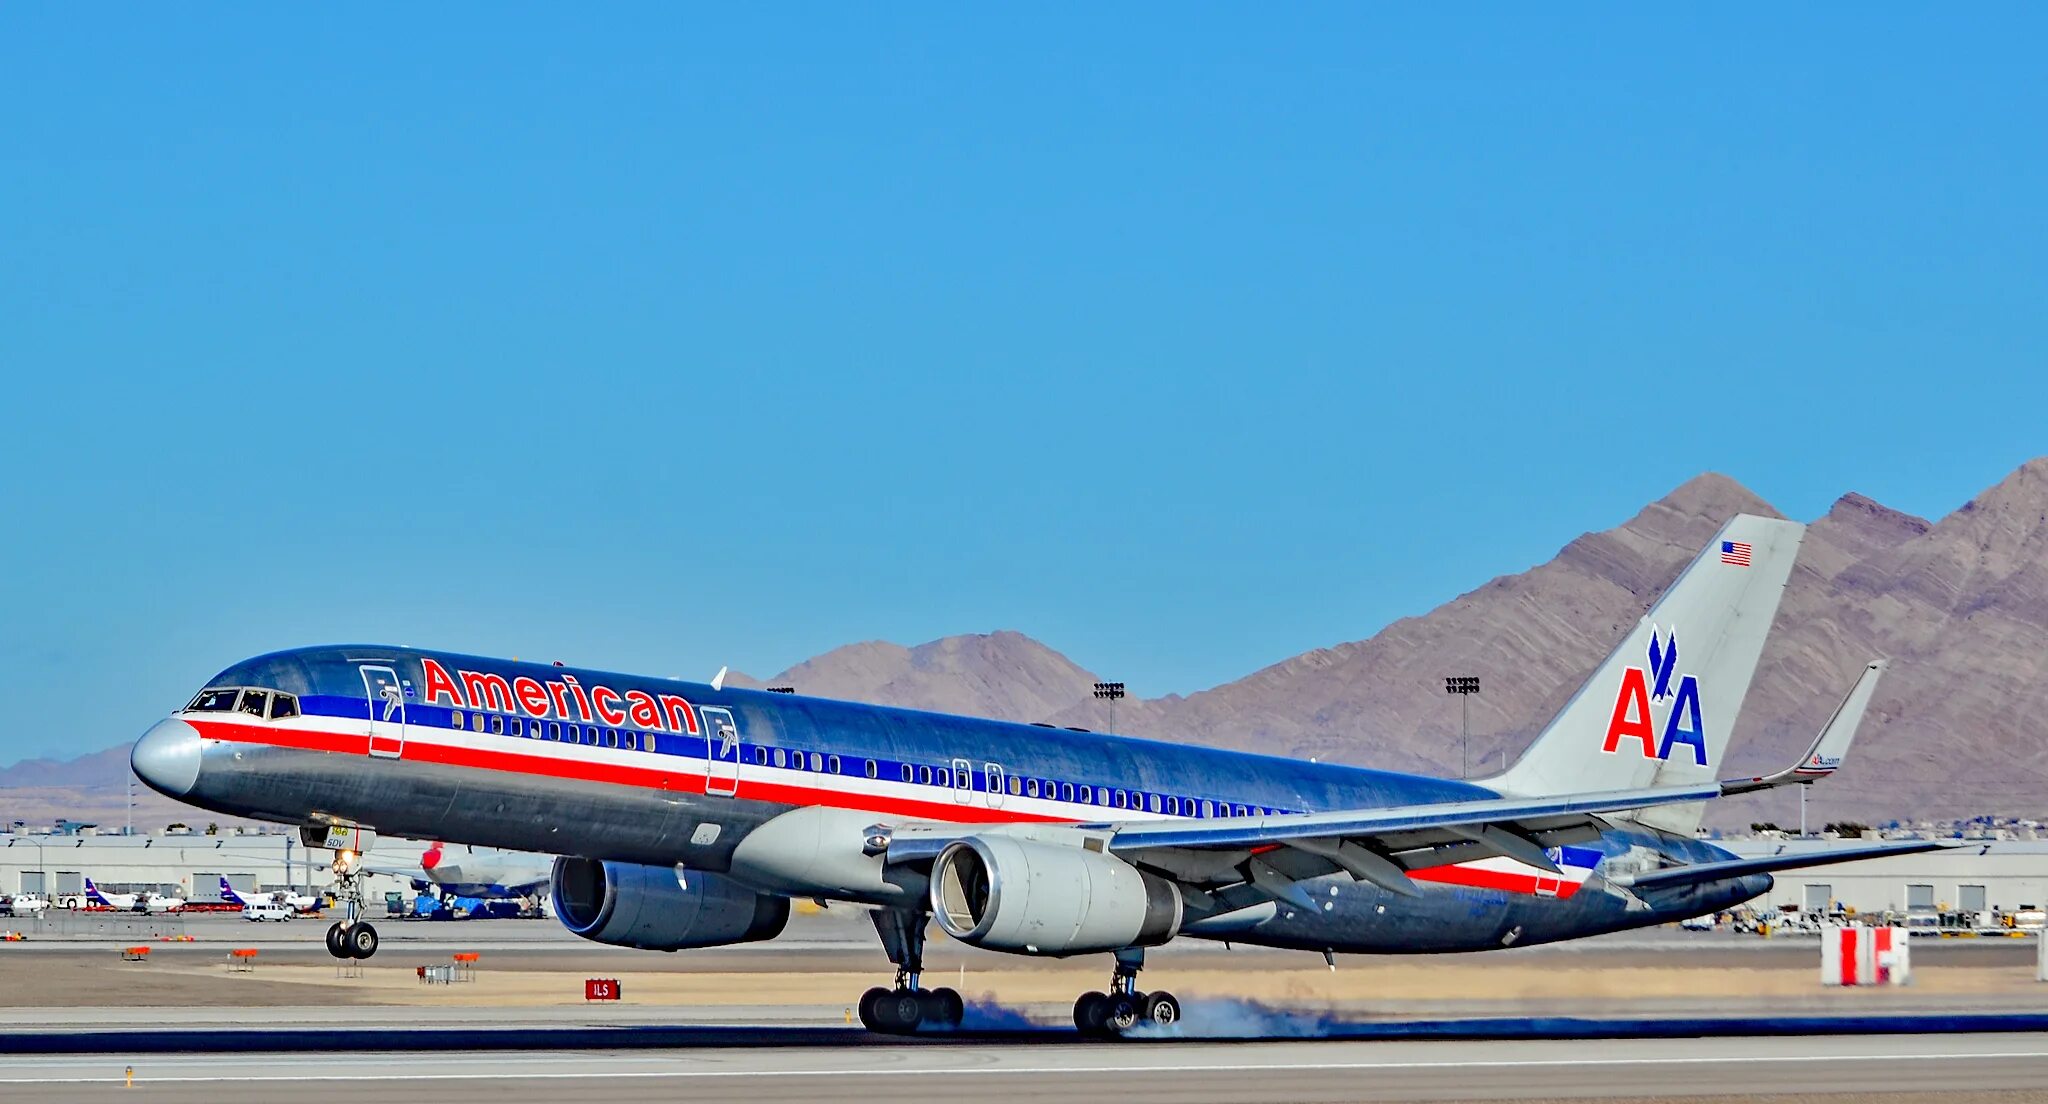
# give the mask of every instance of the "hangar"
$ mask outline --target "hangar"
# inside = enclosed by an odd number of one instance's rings
[[[307,850],[293,833],[106,835],[43,833],[0,833],[0,894],[36,892],[53,898],[82,892],[85,877],[109,892],[151,892],[174,895],[193,903],[220,902],[219,879],[225,875],[236,889],[260,892],[289,888],[317,892],[332,884],[331,853]],[[424,844],[407,840],[379,839],[371,861],[378,866],[417,867]],[[392,888],[399,888],[399,879],[386,879]]]

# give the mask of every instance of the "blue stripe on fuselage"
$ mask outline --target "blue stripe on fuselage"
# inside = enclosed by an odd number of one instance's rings
[[[1498,796],[1468,783],[1218,749],[809,697],[777,694],[596,671],[373,645],[298,649],[257,657],[228,669],[207,684],[264,686],[298,694],[303,713],[364,721],[371,715],[358,668],[362,665],[392,665],[416,693],[406,704],[408,726],[452,730],[454,706],[424,701],[423,655],[452,672],[462,670],[549,682],[573,676],[584,686],[680,695],[696,706],[732,709],[739,728],[747,777],[789,782],[818,772],[777,767],[758,764],[758,748],[840,757],[840,775],[861,777],[872,758],[882,779],[899,782],[901,767],[949,770],[955,758],[969,760],[975,791],[985,790],[991,761],[1012,777],[1166,797],[1175,796],[1281,812],[1309,812],[1380,807]],[[704,735],[655,731],[655,754],[702,761],[707,753]],[[530,737],[479,733],[468,732],[513,745]],[[533,717],[485,712],[486,718],[519,716],[530,731]],[[624,725],[614,731],[646,732]]]

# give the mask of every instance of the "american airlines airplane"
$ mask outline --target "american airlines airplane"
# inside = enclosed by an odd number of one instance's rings
[[[1718,770],[1804,533],[1798,523],[1739,515],[1722,529],[1507,771],[1479,781],[1462,781],[792,695],[686,682],[379,645],[314,647],[267,654],[231,666],[134,746],[133,770],[157,791],[212,811],[302,825],[309,841],[389,834],[555,854],[551,890],[558,916],[575,934],[606,944],[666,951],[773,939],[799,896],[868,905],[896,979],[860,998],[862,1023],[895,1034],[959,1024],[960,995],[921,985],[927,924],[976,947],[1028,956],[1113,955],[1110,986],[1076,1000],[1076,1026],[1097,1035],[1180,1018],[1176,999],[1136,985],[1146,948],[1187,936],[1333,954],[1475,951],[1563,940],[1696,917],[1766,893],[1774,870],[1934,849],[1932,841],[1877,844],[1825,854],[1742,859],[1695,837],[1704,802],[1732,792],[1815,781],[1837,767],[1883,667],[1869,669],[1800,765],[1767,777],[1717,781]],[[335,865],[348,916],[328,934],[337,958],[374,953],[375,928],[360,919],[359,855],[341,850]]]

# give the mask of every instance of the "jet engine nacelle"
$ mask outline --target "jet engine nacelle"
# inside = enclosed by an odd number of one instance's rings
[[[772,939],[784,929],[789,916],[788,898],[761,894],[722,876],[672,867],[650,866],[561,857],[556,859],[551,876],[551,896],[557,916],[572,933],[600,943],[641,949],[670,951]]]
[[[931,908],[945,932],[963,942],[987,949],[1039,955],[1058,956],[1160,944],[1172,938],[1182,923],[1183,902],[1177,886],[1111,855],[1087,849],[992,834],[962,839],[946,847],[935,863],[929,889]]]

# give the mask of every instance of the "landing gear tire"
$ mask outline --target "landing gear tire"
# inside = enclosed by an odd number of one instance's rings
[[[1137,1026],[1141,1018],[1142,994],[1117,993],[1108,995],[1103,1006],[1103,1030],[1109,1034],[1120,1035]]]
[[[933,1027],[958,1028],[964,1019],[964,1001],[958,992],[950,988],[942,987],[922,993],[922,1022]]]
[[[918,991],[905,988],[888,990],[883,997],[875,1002],[877,1024],[875,1029],[885,1033],[898,1034],[914,1034],[924,1019],[924,996]]]
[[[373,926],[366,922],[358,922],[350,927],[346,936],[349,957],[360,960],[372,958],[378,948],[379,942],[378,934]]]
[[[353,957],[346,941],[346,935],[342,924],[337,922],[328,929],[326,936],[326,946],[330,955],[337,959],[348,959]]]
[[[860,998],[857,1007],[861,1024],[869,1030],[879,1032],[883,1031],[881,1014],[879,1010],[880,1003],[889,997],[890,990],[880,987],[874,987],[867,990]]]
[[[1109,996],[1099,992],[1088,992],[1081,995],[1076,1001],[1073,1014],[1076,1027],[1084,1035],[1104,1035]]]
[[[1163,991],[1149,994],[1144,998],[1141,1013],[1144,1019],[1160,1027],[1169,1027],[1178,1023],[1181,1017],[1181,1009],[1177,999],[1171,994]]]

